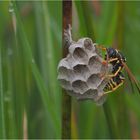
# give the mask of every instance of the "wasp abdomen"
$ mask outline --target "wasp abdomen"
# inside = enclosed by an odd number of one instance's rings
[[[115,90],[120,86],[123,84],[125,79],[123,74],[121,73],[123,72],[118,72],[118,74],[110,79],[108,83],[106,85],[104,89],[104,92],[107,93],[111,92]]]

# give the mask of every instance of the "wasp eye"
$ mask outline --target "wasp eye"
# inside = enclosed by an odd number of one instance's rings
[[[107,49],[109,58],[115,58],[116,56],[116,50],[113,48],[109,48]]]

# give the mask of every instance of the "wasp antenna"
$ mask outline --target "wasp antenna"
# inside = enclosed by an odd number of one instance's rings
[[[97,46],[96,47],[104,51],[106,51],[107,48],[103,45],[100,45],[96,44]]]

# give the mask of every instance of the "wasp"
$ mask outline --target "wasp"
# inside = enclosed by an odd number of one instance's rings
[[[111,78],[110,79],[108,83],[106,85],[103,90],[104,90],[105,94],[107,94],[114,91],[124,83],[125,78],[122,72],[117,72],[119,73],[115,76]]]
[[[105,61],[102,63],[105,64],[109,63],[113,66],[111,74],[108,75],[110,78],[109,82],[106,85],[104,89],[105,94],[109,93],[116,90],[119,87],[124,83],[125,78],[122,72],[123,68],[124,68],[130,78],[130,80],[132,80],[135,84],[140,94],[140,87],[137,80],[136,80],[134,76],[128,67],[126,63],[126,59],[124,55],[118,50],[110,47],[111,48],[107,48],[101,47],[103,48],[101,49],[106,51],[105,57]]]
[[[126,59],[122,53],[116,49],[112,48],[106,48],[106,52],[105,59],[107,62],[108,63],[112,64],[113,68],[112,70],[112,74],[108,76],[112,77],[117,76],[120,71],[122,71],[122,70],[124,67],[123,63],[126,63]]]

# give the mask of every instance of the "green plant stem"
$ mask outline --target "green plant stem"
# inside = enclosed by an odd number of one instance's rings
[[[62,102],[62,138],[66,139],[66,138],[70,139],[71,137],[71,98],[63,89]],[[72,1],[63,1],[63,30],[67,28],[68,24],[72,25]],[[68,51],[66,50],[69,49],[65,46],[66,48],[63,47],[63,57],[65,57],[66,56]]]
[[[129,134],[130,136],[130,131],[129,127],[130,125],[127,115],[128,117],[128,113],[127,110],[128,112],[126,105],[125,99],[124,96],[125,98],[124,94],[121,94],[121,96],[118,96],[118,100],[119,106],[118,105],[119,111],[118,109],[118,114],[122,114],[124,115],[119,115],[117,119],[119,119],[116,121],[120,122],[121,125],[118,125],[119,129],[119,133],[121,138],[126,138],[130,137]],[[119,19],[117,25],[118,25],[117,28],[117,35],[118,49],[122,50],[124,46],[124,23],[125,25],[124,20],[124,16],[125,6],[123,1],[121,1],[117,3],[119,8],[118,15],[119,15]],[[122,87],[120,90],[120,93],[124,93],[124,89]],[[125,132],[125,137],[124,135]],[[123,105],[122,103],[123,101]]]
[[[118,131],[116,127],[115,122],[113,118],[113,113],[112,115],[111,109],[108,103],[109,102],[105,102],[103,106],[103,108],[105,116],[108,126],[110,134],[110,138],[113,138],[117,139],[118,137]]]
[[[6,132],[5,127],[5,120],[4,105],[4,96],[3,85],[3,81],[2,66],[2,54],[1,43],[0,46],[0,115],[1,113],[0,122],[0,131],[1,129],[0,134],[0,140],[2,137],[2,139],[6,138],[6,135],[5,130]]]

